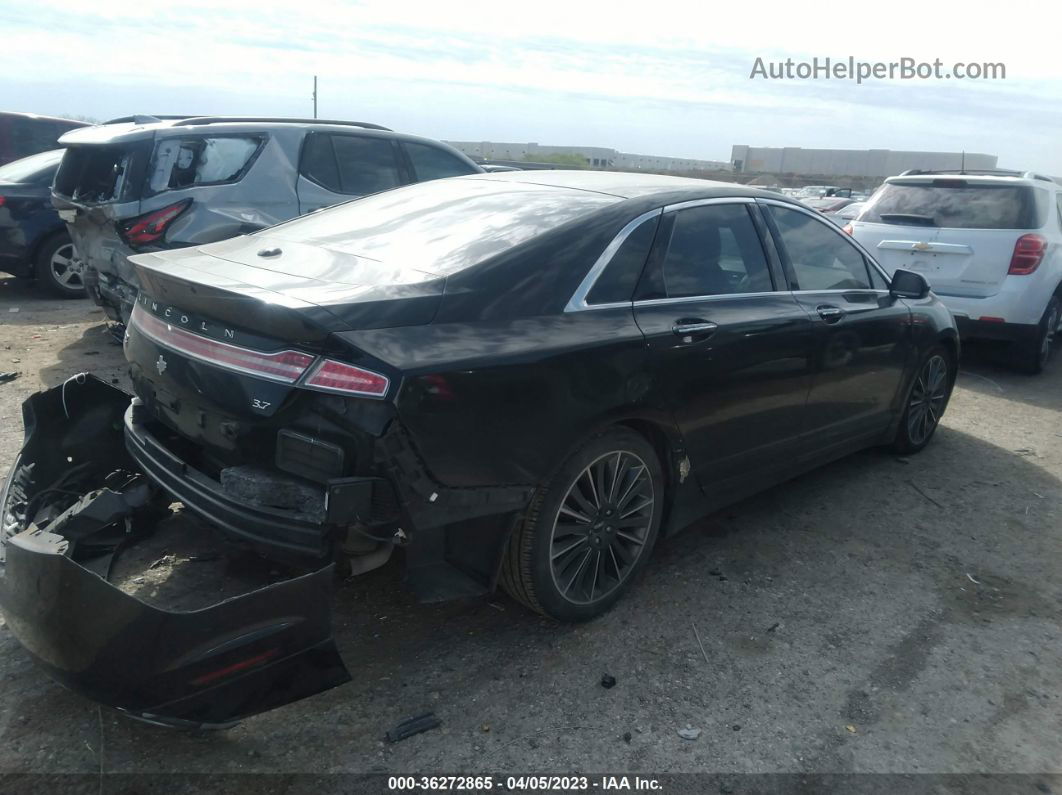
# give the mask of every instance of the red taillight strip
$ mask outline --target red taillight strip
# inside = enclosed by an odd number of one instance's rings
[[[314,361],[314,356],[294,350],[288,350],[272,353],[264,353],[200,336],[165,322],[137,305],[134,309],[131,318],[132,325],[157,343],[192,358],[226,369],[283,383],[294,384],[305,372]]]

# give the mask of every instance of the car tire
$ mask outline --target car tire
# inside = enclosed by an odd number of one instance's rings
[[[645,566],[658,535],[664,504],[664,481],[660,462],[652,445],[643,436],[627,428],[613,428],[589,440],[569,456],[546,485],[538,489],[527,510],[511,536],[502,565],[501,582],[507,593],[531,609],[561,621],[586,621],[606,611],[621,597]]]
[[[54,295],[64,298],[83,298],[87,296],[85,288],[82,262],[77,256],[72,242],[66,233],[59,233],[45,241],[38,252],[36,260],[36,276],[38,283]]]
[[[894,452],[905,455],[918,452],[928,445],[937,428],[949,401],[955,378],[957,364],[952,353],[942,346],[935,346],[921,360],[906,395],[904,409],[892,446]]]
[[[1020,344],[1016,359],[1017,366],[1021,371],[1031,375],[1040,374],[1046,366],[1057,334],[1062,308],[1062,300],[1056,295],[1050,299],[1037,328],[1037,333],[1034,339]]]

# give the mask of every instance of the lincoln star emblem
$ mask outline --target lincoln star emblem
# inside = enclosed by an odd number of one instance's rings
[[[918,251],[924,251],[929,250],[930,246],[927,242],[918,242],[914,244],[913,248]]]
[[[157,370],[160,375],[166,370],[167,364],[165,360],[161,354],[157,359],[156,366]]]

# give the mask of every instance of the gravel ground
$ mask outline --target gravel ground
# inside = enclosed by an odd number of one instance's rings
[[[948,413],[931,447],[907,460],[870,450],[793,481],[706,519],[661,545],[640,584],[609,614],[584,626],[564,626],[536,617],[503,596],[430,606],[417,605],[402,589],[393,564],[338,589],[335,617],[337,640],[354,678],[352,683],[217,733],[180,733],[136,724],[62,689],[37,669],[3,626],[0,634],[0,773],[97,774],[197,773],[536,772],[593,771],[835,773],[1062,773],[1062,530],[1059,519],[1062,502],[1062,360],[1037,379],[1013,374],[976,350],[968,352]],[[54,301],[15,279],[0,279],[0,371],[21,370],[21,378],[0,386],[0,473],[6,473],[21,443],[20,403],[26,396],[83,370],[124,381],[121,349],[110,343],[102,315],[87,301]],[[442,727],[391,746],[381,742],[384,732],[402,718],[432,710],[442,719]],[[685,726],[702,730],[694,742],[676,735]],[[599,685],[604,672],[618,680],[611,690]]]

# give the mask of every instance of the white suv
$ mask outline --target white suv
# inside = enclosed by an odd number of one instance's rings
[[[1014,344],[1015,364],[1026,372],[1039,373],[1047,363],[1052,341],[1059,328],[1062,303],[1062,187],[1051,178],[1031,173],[1000,171],[932,172],[911,171],[888,179],[864,207],[859,217],[845,228],[890,272],[903,267],[923,274],[942,301],[951,311],[963,338],[1003,340]]]

